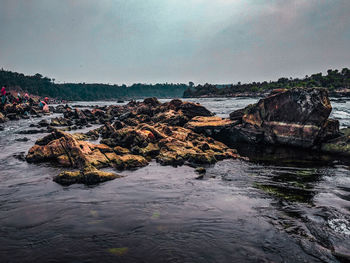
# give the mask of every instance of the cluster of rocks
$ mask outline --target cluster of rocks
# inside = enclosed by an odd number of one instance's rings
[[[83,111],[67,109],[63,112],[66,121],[86,120],[84,124],[99,121],[98,115],[104,120],[110,118],[104,125],[85,134],[70,134],[58,129],[41,139],[30,149],[25,159],[29,162],[51,162],[79,170],[64,172],[54,178],[56,182],[63,184],[82,183],[89,184],[117,178],[117,174],[102,172],[99,168],[111,167],[118,170],[139,168],[146,165],[153,159],[163,165],[176,165],[191,164],[195,165],[210,164],[228,158],[239,158],[237,152],[224,144],[209,137],[197,133],[190,129],[184,127],[194,116],[212,116],[213,114],[201,105],[177,100],[161,104],[156,98],[150,98],[140,102],[133,102],[123,106],[108,106],[106,110],[96,109]],[[95,139],[102,136],[100,144],[94,144],[86,140]]]
[[[332,108],[328,96],[327,90],[319,88],[306,89],[300,88],[296,88],[288,90],[279,90],[274,92],[265,98],[260,99],[258,103],[249,105],[246,108],[235,111],[230,114],[230,119],[224,119],[216,117],[198,117],[191,120],[186,126],[196,131],[211,136],[216,139],[224,141],[230,145],[241,142],[255,144],[263,144],[282,145],[314,149],[319,149],[323,144],[335,138],[339,138],[342,134],[339,129],[339,121],[329,118]]]
[[[45,114],[38,106],[34,106],[29,104],[30,103],[22,103],[18,104],[9,104],[1,105],[0,114],[0,123],[3,123],[10,120],[28,119],[31,116],[35,117],[39,117]]]
[[[63,184],[80,183],[94,183],[117,178],[117,174],[102,172],[99,168],[112,167],[118,170],[135,168],[145,166],[153,159],[163,165],[171,165],[175,166],[184,164],[195,165],[211,164],[227,158],[241,158],[236,151],[227,146],[242,142],[256,144],[264,144],[281,145],[321,150],[326,152],[350,155],[350,133],[346,134],[339,130],[339,121],[328,118],[332,109],[326,90],[317,88],[311,89],[294,88],[289,90],[279,90],[272,93],[255,104],[250,105],[243,109],[231,113],[230,118],[226,119],[215,116],[201,105],[175,99],[166,103],[161,103],[155,98],[149,98],[141,102],[132,101],[126,105],[112,106],[81,110],[63,106],[56,107],[55,111],[63,113],[63,117],[52,119],[49,127],[60,126],[87,126],[91,124],[101,124],[102,126],[83,134],[70,134],[56,129],[50,134],[37,142],[30,150],[26,158],[28,162],[44,162],[48,161],[79,170],[64,172],[55,177],[55,181]],[[100,144],[93,144],[88,140],[96,140],[101,137]]]

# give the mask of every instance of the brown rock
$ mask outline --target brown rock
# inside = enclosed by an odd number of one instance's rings
[[[88,185],[95,184],[115,179],[116,178],[120,178],[121,176],[113,173],[107,172],[106,172],[92,168],[90,168],[80,171],[66,171],[61,173],[53,179],[56,182],[63,185],[69,185],[77,183],[80,184],[84,184]]]

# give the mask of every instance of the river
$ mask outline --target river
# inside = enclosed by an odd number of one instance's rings
[[[61,186],[51,180],[63,169],[49,164],[28,164],[20,157],[44,134],[26,135],[17,134],[22,130],[28,129],[29,125],[38,122],[43,118],[6,122],[4,131],[0,131],[0,262],[345,262],[350,253],[350,170],[348,162],[334,158],[312,156],[308,153],[282,149],[252,149],[247,146],[239,146],[241,155],[250,155],[252,161],[226,160],[208,168],[204,180],[197,180],[193,168],[186,166],[175,168],[151,162],[148,166],[137,170],[119,172],[126,177],[92,186],[79,185]],[[220,116],[227,117],[229,113],[256,101],[256,98],[243,98],[213,99],[189,99],[200,103]],[[339,119],[342,127],[350,126],[350,102],[333,99],[332,117]],[[105,105],[113,102],[75,102],[81,105]],[[26,136],[29,141],[18,141]],[[48,119],[58,115],[43,117]]]

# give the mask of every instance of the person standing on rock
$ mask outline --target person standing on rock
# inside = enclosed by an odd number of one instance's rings
[[[29,101],[29,97],[28,93],[25,93],[24,98],[24,103],[27,103]]]
[[[6,103],[6,88],[4,85],[1,89],[1,103],[4,104]]]

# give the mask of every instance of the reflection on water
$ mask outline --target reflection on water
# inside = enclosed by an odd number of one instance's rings
[[[236,146],[241,154],[249,156],[252,161],[226,160],[208,168],[204,180],[197,180],[193,168],[185,166],[177,168],[161,166],[154,162],[139,170],[122,172],[126,177],[93,186],[75,185],[63,187],[53,182],[52,177],[60,172],[61,168],[45,164],[35,165],[24,162],[16,157],[22,152],[26,152],[42,134],[22,135],[16,133],[41,119],[8,122],[5,130],[0,132],[0,262],[215,262],[344,262],[349,255],[350,239],[350,172],[348,163],[325,155],[283,148],[260,148],[244,145]],[[242,99],[194,99],[221,116],[227,116],[231,111],[242,107],[257,100]],[[334,109],[333,116],[340,119],[343,126],[348,126],[350,109],[345,102],[333,105]],[[15,141],[27,136],[28,141]]]

